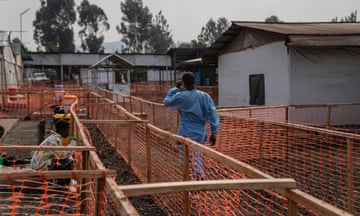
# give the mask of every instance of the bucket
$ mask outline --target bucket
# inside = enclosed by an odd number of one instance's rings
[[[65,112],[68,112],[69,111],[72,104],[73,103],[76,101],[77,97],[76,95],[64,95],[64,101],[63,101]]]
[[[9,95],[9,99],[12,100],[17,100],[17,98],[16,94],[17,88],[15,87],[10,87],[9,89],[8,87]]]
[[[54,91],[55,97],[55,103],[59,105],[62,105],[65,92],[64,90],[60,90],[58,91]]]

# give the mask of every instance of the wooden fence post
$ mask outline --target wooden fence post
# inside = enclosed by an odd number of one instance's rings
[[[355,205],[354,200],[354,196],[353,171],[353,140],[349,138],[347,138],[347,180],[347,188],[348,196],[347,198],[348,212],[353,213],[355,213],[354,208]]]
[[[119,128],[119,124],[116,124],[115,129],[115,150],[118,151],[118,135],[119,137],[118,132]],[[119,110],[117,107],[116,111],[117,110],[116,118],[114,119],[118,119],[119,117]]]
[[[128,163],[131,168],[132,160],[131,147],[131,143],[132,127],[132,123],[129,124],[128,139]]]
[[[189,179],[189,157],[190,159],[189,152],[189,146],[184,143],[181,144],[184,146],[183,158],[184,162],[183,179],[184,181],[188,181]],[[189,215],[190,206],[189,193],[190,192],[185,191],[183,194],[183,215]]]
[[[87,102],[86,106],[87,116],[90,117],[91,117],[90,112],[89,108],[90,109],[89,103],[90,105],[90,92],[88,92],[87,95]]]
[[[44,97],[44,89],[41,93],[40,104],[39,103],[40,107],[40,115],[42,119],[43,116],[43,111]]]
[[[87,151],[83,151],[82,154],[82,166],[83,170],[89,170],[89,152]],[[83,211],[85,211],[86,204],[87,205],[85,201],[88,200],[88,193],[81,193],[81,205],[80,209],[81,213],[88,213]],[[86,191],[87,191],[89,186],[88,184],[89,180],[87,178],[83,178],[81,179],[83,190]]]
[[[140,115],[142,115],[143,111],[143,102],[144,101],[140,100]]]
[[[260,122],[259,125],[260,123],[259,138],[259,160],[261,165],[263,165],[263,150],[264,134],[264,129],[265,131],[264,126],[265,128],[264,123],[265,122]]]
[[[26,111],[27,109],[26,113],[27,111],[27,116],[31,117],[30,116],[30,103],[31,105],[30,100],[30,95],[29,91],[27,91],[26,96]]]
[[[96,216],[100,216],[103,215],[102,212],[102,208],[104,200],[104,191],[106,178],[104,177],[102,178],[98,178],[96,182],[97,186],[96,185],[96,190],[95,195],[96,193],[95,200],[95,214]]]
[[[150,177],[152,177],[151,172],[152,174],[152,168],[151,151],[151,145],[150,134],[150,130],[148,126],[147,128],[145,123],[146,131],[146,137],[147,153],[147,183],[151,183],[152,182],[152,178]]]
[[[297,203],[292,200],[289,199],[288,202],[288,211],[287,215],[290,216],[297,216],[298,208]]]
[[[131,110],[133,110],[132,105],[132,96],[129,97],[130,101],[130,106],[129,110],[130,108],[130,113],[134,112]]]
[[[152,124],[155,125],[156,125],[156,121],[155,120],[156,118],[155,113],[156,115],[155,109],[155,105],[156,104],[152,103],[152,117],[153,121]]]
[[[327,117],[327,121],[326,128],[330,128],[331,124],[331,115],[332,107],[330,104],[328,107]]]

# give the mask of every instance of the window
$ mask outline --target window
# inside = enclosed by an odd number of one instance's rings
[[[264,78],[264,74],[259,74],[255,75],[250,75],[249,78],[249,83],[250,101],[250,105],[265,105],[265,93]]]

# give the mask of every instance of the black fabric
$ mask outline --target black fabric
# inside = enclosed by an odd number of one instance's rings
[[[74,161],[71,159],[65,158],[67,159],[53,159],[52,162],[52,168],[51,166],[50,170],[71,170],[73,169]],[[58,179],[56,180],[57,184],[62,185],[67,185],[69,184],[71,179],[69,178],[65,179]]]
[[[264,105],[265,103],[265,92],[264,79],[264,75],[262,74],[258,75],[250,75],[249,80],[250,101],[249,104],[252,105]]]

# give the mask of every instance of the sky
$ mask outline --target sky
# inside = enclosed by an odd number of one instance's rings
[[[360,0],[265,0],[142,0],[144,6],[147,6],[152,14],[155,15],[161,10],[168,23],[174,42],[188,42],[197,38],[203,26],[205,26],[210,18],[216,20],[221,17],[224,17],[230,21],[253,21],[262,22],[268,17],[275,15],[281,20],[285,22],[327,22],[336,17],[342,18],[348,16],[357,9],[358,22],[360,19]],[[24,43],[30,50],[35,51],[36,45],[33,40],[33,30],[32,23],[35,18],[35,13],[40,7],[40,0],[0,0],[0,30],[7,31],[11,31],[11,37],[21,37]],[[110,30],[105,33],[105,42],[113,42],[121,40],[121,36],[116,32],[116,26],[120,24],[122,15],[119,4],[125,0],[89,0],[90,3],[95,4],[102,8],[105,12],[109,20],[110,26]],[[76,36],[75,43],[77,46],[81,43]],[[20,22],[22,21],[22,33],[20,35]],[[80,4],[81,0],[75,0],[76,5]],[[75,37],[79,29],[75,27]],[[19,15],[28,9],[23,15]]]

